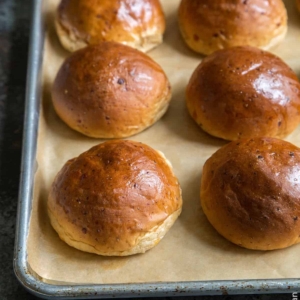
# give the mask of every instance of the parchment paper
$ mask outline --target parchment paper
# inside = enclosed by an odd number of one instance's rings
[[[227,142],[209,136],[198,127],[189,116],[185,107],[184,91],[191,74],[203,57],[189,50],[181,38],[177,24],[177,10],[180,0],[162,0],[167,22],[167,29],[163,44],[148,54],[163,67],[169,78],[173,89],[173,96],[170,108],[164,117],[149,129],[131,139],[145,143],[163,152],[171,162],[182,186],[184,203],[182,214],[163,240],[153,249],[144,254],[121,258],[108,258],[82,252],[72,248],[60,240],[58,236],[51,226],[46,212],[46,202],[49,189],[55,175],[67,160],[103,141],[86,137],[70,129],[58,118],[53,109],[50,94],[50,88],[56,73],[63,60],[70,54],[62,48],[55,34],[53,23],[54,10],[59,0],[48,0],[47,13],[48,28],[46,37],[43,78],[43,90],[37,151],[38,170],[36,176],[28,245],[28,261],[31,268],[46,282],[65,283],[121,283],[169,281],[187,281],[241,279],[300,278],[300,244],[287,249],[268,252],[246,250],[232,244],[217,234],[207,221],[200,207],[199,194],[200,180],[203,164],[209,156]],[[300,76],[300,17],[292,0],[285,0],[289,15],[289,28],[288,35],[283,43],[271,51],[284,59]],[[286,139],[300,147],[300,127]]]

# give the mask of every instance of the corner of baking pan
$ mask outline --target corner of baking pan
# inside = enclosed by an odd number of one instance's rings
[[[123,298],[144,297],[181,296],[252,294],[281,293],[289,293],[300,290],[300,279],[253,280],[219,281],[207,281],[156,283],[146,284],[142,283],[132,284],[74,285],[68,284],[62,285],[58,285],[46,283],[31,269],[27,262],[27,256],[26,247],[28,232],[28,227],[31,214],[33,184],[36,166],[37,131],[38,131],[40,101],[41,91],[41,75],[45,27],[43,13],[44,0],[33,0],[33,14],[30,38],[26,96],[21,169],[21,175],[19,191],[14,258],[14,268],[15,274],[20,283],[30,292],[39,297],[47,299],[84,299],[112,298],[117,297]]]
[[[18,203],[15,237],[14,260],[13,265],[15,274],[22,285],[29,288],[30,283],[28,279],[29,271],[28,273],[26,246],[28,231],[28,226],[31,214],[33,183],[36,165],[37,130],[38,132],[41,83],[41,73],[43,53],[44,37],[45,28],[43,16],[44,0],[33,0],[32,18],[30,35],[28,60],[27,69],[27,76],[23,134],[22,152]]]

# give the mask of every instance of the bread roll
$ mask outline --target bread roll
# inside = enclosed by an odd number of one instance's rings
[[[66,59],[56,77],[52,89],[52,98],[55,111],[64,122],[73,129],[91,137],[100,138],[118,138],[127,137],[138,133],[155,123],[167,110],[171,96],[171,89],[170,84],[162,68],[148,56],[139,51],[115,42],[102,42],[102,43],[79,50]]]
[[[282,0],[186,0],[182,0],[179,9],[179,24],[182,35],[188,46],[194,51],[208,55],[217,50],[237,46],[249,45],[267,50],[276,45],[285,38],[287,30],[287,13],[284,4]]]
[[[300,152],[299,148],[287,142],[273,138],[253,138],[229,143],[210,157],[204,165],[201,186],[201,202],[202,208],[209,221],[220,234],[230,241],[242,247],[258,250],[271,250],[284,248],[300,242]]]
[[[156,245],[161,240],[180,214],[182,205],[181,191],[178,181],[173,172],[170,164],[163,155],[144,144],[131,141],[117,140],[103,143],[94,147],[66,163],[56,177],[52,185],[48,200],[48,211],[51,223],[61,239],[71,246],[80,250],[107,256],[124,256],[139,253],[143,253]]]
[[[103,41],[115,41],[127,45],[145,52],[150,50],[158,45],[162,42],[165,29],[165,18],[159,0],[66,0],[62,0],[57,10],[57,17],[55,22],[57,33],[62,45],[71,52],[82,48],[89,45],[93,45]]]
[[[214,53],[202,61],[193,74],[187,87],[186,94],[187,107],[191,116],[203,130],[212,135],[227,140],[237,140],[243,138],[266,136],[282,138],[292,132],[300,122],[300,84],[296,75],[281,59],[272,54],[256,48],[246,46],[221,50]]]

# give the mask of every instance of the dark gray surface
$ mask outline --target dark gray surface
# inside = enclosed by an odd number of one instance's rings
[[[12,266],[15,223],[19,178],[23,118],[26,77],[28,38],[31,12],[31,0],[0,0],[0,205],[1,209],[0,214],[0,299],[6,300],[27,299],[37,299],[28,293],[19,285],[14,275]],[[206,297],[183,297],[175,299],[202,299],[206,300],[210,299],[219,300],[283,300],[292,299],[292,293],[285,295],[240,296]]]
[[[0,208],[0,275],[0,299],[26,299],[27,295],[22,288],[17,282],[14,276],[12,267],[15,221],[19,176],[21,145],[24,104],[25,81],[26,73],[29,21],[30,12],[31,10],[30,1],[23,1],[21,6],[15,4],[22,1],[0,0]]]

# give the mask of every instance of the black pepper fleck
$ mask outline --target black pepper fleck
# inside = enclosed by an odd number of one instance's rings
[[[126,81],[122,78],[119,78],[117,82],[119,85],[123,85],[125,82]]]

